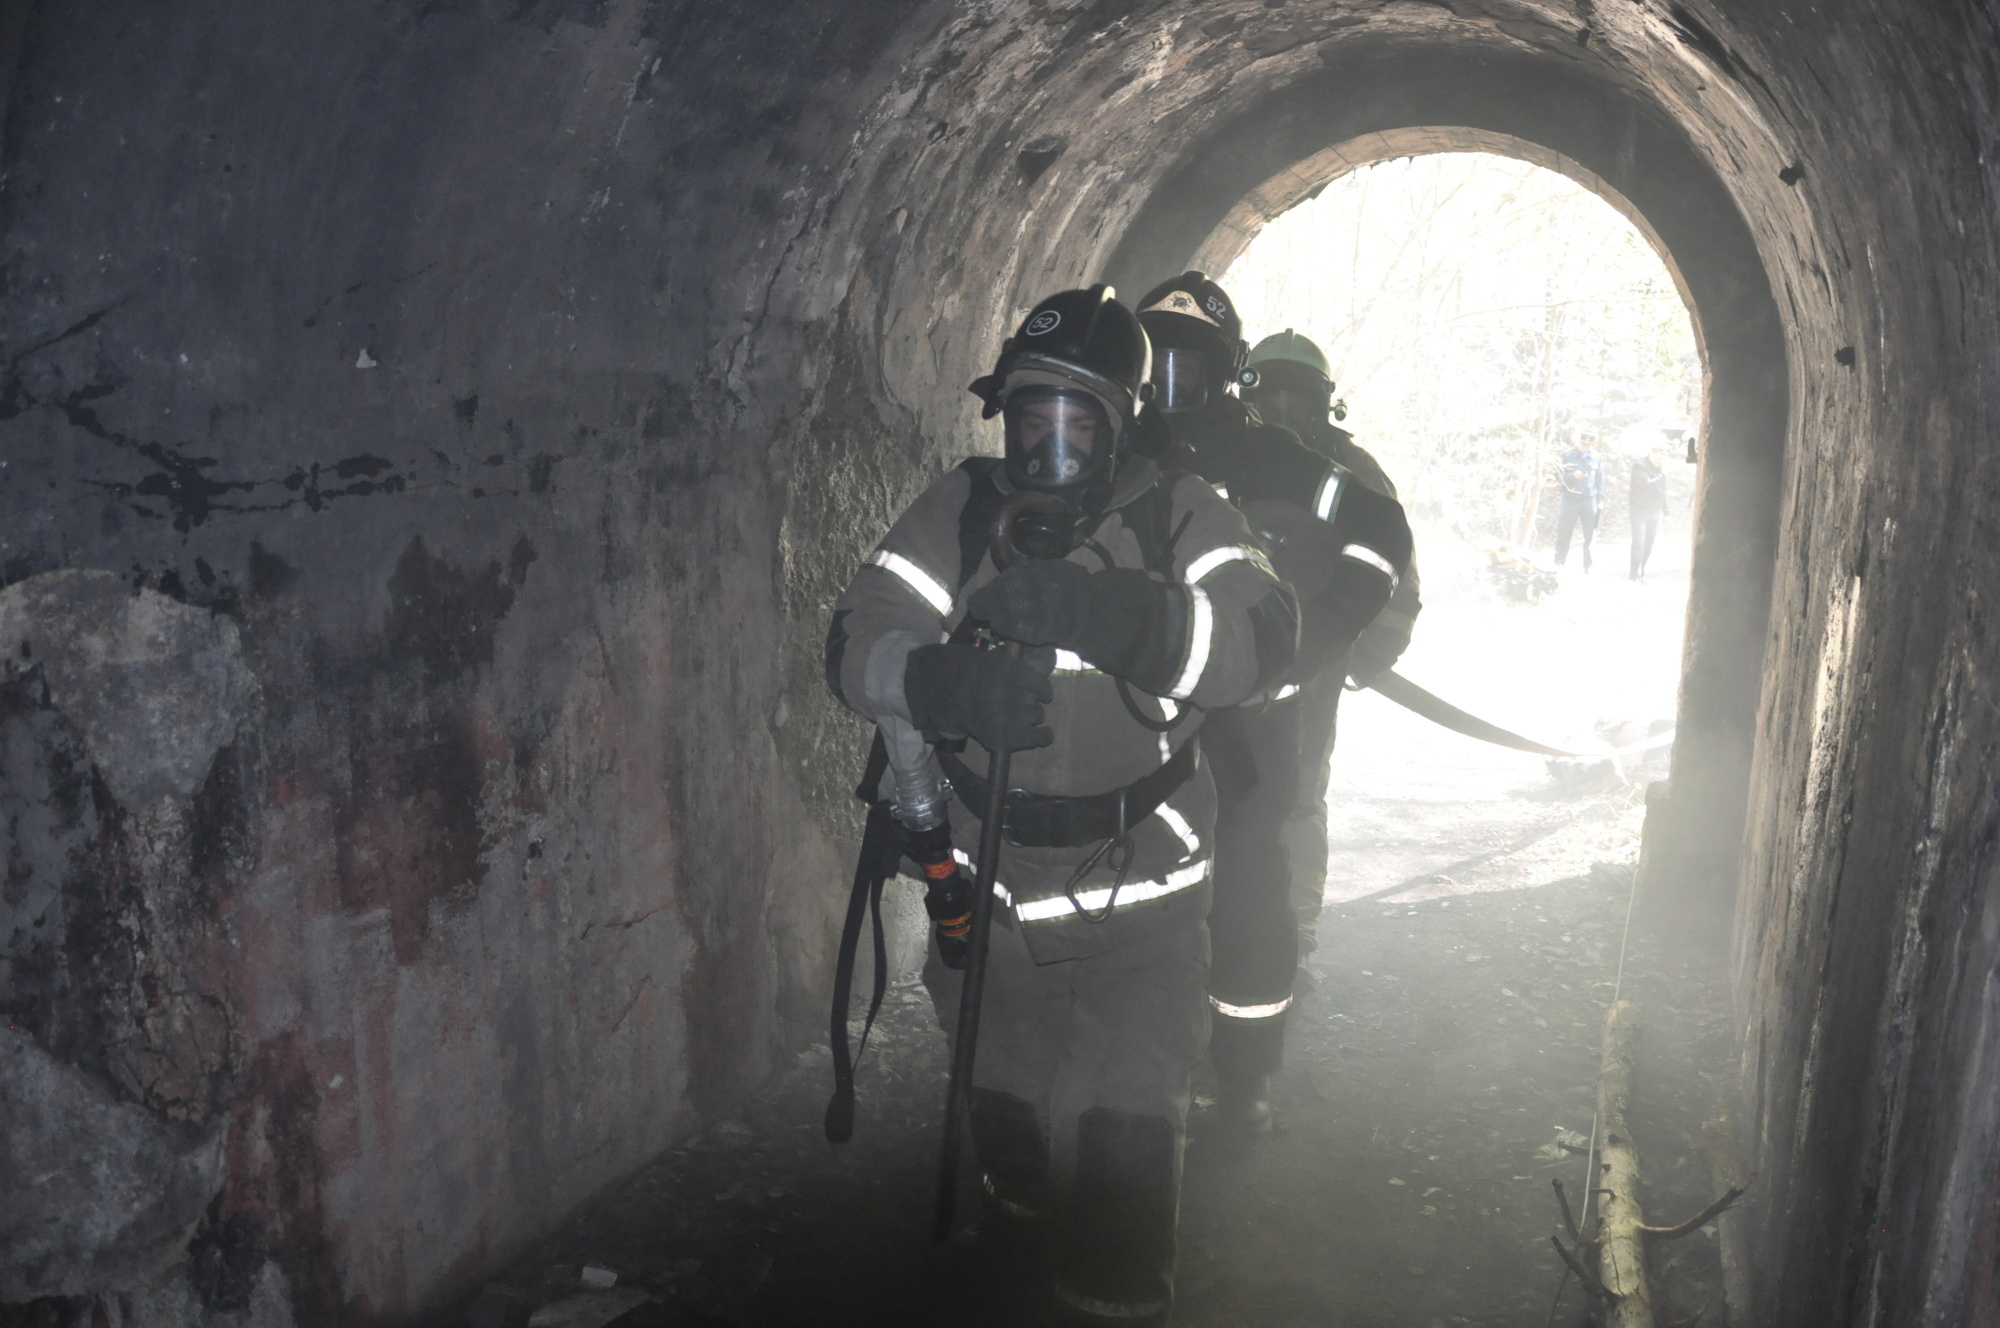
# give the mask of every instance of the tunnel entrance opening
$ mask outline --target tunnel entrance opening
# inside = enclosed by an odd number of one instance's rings
[[[1333,851],[1327,899],[1430,898],[1583,876],[1598,862],[1631,866],[1638,858],[1645,786],[1667,775],[1686,613],[1694,472],[1685,459],[1701,411],[1702,369],[1694,327],[1674,275],[1624,208],[1492,135],[1471,135],[1486,152],[1432,152],[1339,169],[1249,240],[1223,276],[1255,338],[1294,327],[1328,351],[1345,426],[1396,482],[1418,532],[1425,608],[1400,672],[1483,715],[1584,756],[1568,762],[1481,744],[1428,723],[1370,690],[1347,696],[1329,800]],[[1585,483],[1564,469],[1567,458],[1597,472]],[[1642,577],[1634,536],[1652,537]],[[1380,136],[1378,152],[1401,146],[1397,136]],[[1576,456],[1582,439],[1592,439],[1590,463]]]
[[[1267,224],[1344,174],[1375,163],[1436,153],[1487,152],[1531,163],[1567,177],[1617,210],[1657,253],[1689,313],[1703,371],[1699,416],[1689,421],[1700,445],[1692,509],[1689,593],[1670,777],[1649,794],[1639,916],[1709,957],[1727,949],[1739,884],[1757,711],[1762,692],[1790,392],[1785,341],[1763,261],[1736,203],[1678,126],[1617,90],[1528,59],[1461,61],[1413,50],[1361,51],[1245,113],[1180,160],[1127,228],[1106,265],[1113,281],[1142,289],[1154,274],[1190,265],[1225,273]]]

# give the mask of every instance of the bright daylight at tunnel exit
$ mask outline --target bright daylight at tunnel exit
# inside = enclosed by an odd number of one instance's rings
[[[1332,902],[1382,894],[1412,900],[1504,885],[1538,884],[1637,863],[1645,785],[1666,775],[1681,662],[1702,373],[1691,321],[1668,271],[1641,232],[1608,202],[1543,166],[1488,154],[1442,153],[1366,165],[1329,183],[1264,228],[1221,277],[1253,328],[1304,333],[1328,354],[1340,424],[1373,453],[1397,485],[1422,549],[1422,619],[1396,670],[1479,714],[1577,754],[1553,759],[1467,739],[1365,691],[1344,699],[1329,798]],[[1576,456],[1587,437],[1595,463]]]
[[[1238,1328],[1957,1328],[2000,1323],[2000,825],[1995,424],[2000,418],[2000,11],[1993,0],[892,0],[525,0],[325,7],[284,0],[21,0],[0,10],[0,1328]]]

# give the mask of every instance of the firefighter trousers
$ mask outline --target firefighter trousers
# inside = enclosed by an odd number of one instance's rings
[[[1281,1060],[1283,1029],[1300,956],[1299,913],[1293,898],[1293,834],[1289,834],[1302,778],[1301,697],[1295,696],[1257,710],[1235,709],[1212,714],[1204,724],[1203,739],[1217,782],[1216,864],[1210,921],[1213,949],[1210,1001],[1214,1015],[1211,1055],[1225,1085],[1276,1071]]]
[[[1045,1219],[1054,1311],[1061,1323],[1146,1328],[1166,1324],[1172,1297],[1182,1151],[1192,1074],[1208,1034],[1209,939],[1206,926],[1198,922],[1105,954],[1036,965],[1018,932],[996,924],[992,932],[973,1079],[972,1134],[987,1181],[988,1211],[997,1220]],[[923,977],[944,1030],[955,1030],[961,974],[943,967],[934,944]]]

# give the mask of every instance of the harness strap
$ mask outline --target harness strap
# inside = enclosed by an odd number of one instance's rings
[[[1007,842],[1018,847],[1074,847],[1119,837],[1124,827],[1135,825],[1152,815],[1194,773],[1197,757],[1197,741],[1191,738],[1161,767],[1126,786],[1095,795],[1072,797],[1039,795],[1016,789],[1007,792],[1002,828]],[[964,805],[972,807],[984,806],[986,782],[951,751],[937,747],[938,762]]]
[[[999,490],[995,477],[1003,464],[998,458],[972,457],[962,462],[959,468],[967,472],[971,479],[970,492],[961,510],[959,528],[960,567],[957,585],[960,591],[975,575],[991,544],[994,524],[1005,497]]]

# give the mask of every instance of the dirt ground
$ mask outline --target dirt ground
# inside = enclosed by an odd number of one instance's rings
[[[1643,763],[1557,765],[1459,739],[1365,692],[1348,698],[1334,790],[1333,871],[1308,993],[1294,1008],[1273,1136],[1246,1146],[1204,1128],[1210,1083],[1199,1079],[1184,1193],[1176,1324],[1184,1328],[1540,1328],[1587,1323],[1592,1305],[1572,1280],[1556,1305],[1563,1269],[1548,1240],[1563,1227],[1550,1180],[1581,1197],[1587,1163],[1559,1143],[1591,1135],[1601,1019],[1615,991],[1646,779],[1664,773],[1664,750]],[[944,1087],[945,1044],[919,987],[894,988],[860,1075],[856,1138],[835,1149],[820,1134],[831,1060],[823,1047],[805,1054],[755,1099],[608,1195],[446,1322],[488,1324],[568,1325],[995,1325],[1013,1322],[1030,1284],[1018,1269],[927,1238]],[[1483,594],[1471,552],[1434,560],[1425,628],[1403,671],[1461,705],[1554,744],[1605,744],[1672,714],[1686,554],[1677,541],[1647,586],[1612,577],[1574,578],[1536,608],[1508,607]],[[1640,1005],[1643,1029],[1632,1126],[1645,1162],[1649,1221],[1678,1223],[1715,1196],[1701,1126],[1720,1113],[1731,1051],[1722,957],[1671,953],[1635,934],[1625,958],[1622,995]],[[1722,1322],[1719,1263],[1712,1226],[1655,1251],[1654,1294],[1662,1325]],[[614,1293],[577,1293],[583,1265],[617,1273]]]

